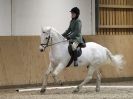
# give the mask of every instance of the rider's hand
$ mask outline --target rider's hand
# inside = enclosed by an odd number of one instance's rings
[[[70,40],[70,38],[71,37],[67,36],[67,40]]]
[[[64,37],[66,36],[64,34],[60,34]]]

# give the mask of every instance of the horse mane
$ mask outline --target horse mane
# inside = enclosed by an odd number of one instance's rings
[[[42,32],[48,32],[55,36],[57,39],[61,40],[65,40],[67,39],[63,37],[54,27],[48,26],[46,27],[42,27]]]
[[[50,30],[51,28],[51,33],[53,33],[53,35],[60,39],[66,40],[65,39],[55,28],[51,27]]]

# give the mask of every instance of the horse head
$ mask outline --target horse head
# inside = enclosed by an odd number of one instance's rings
[[[42,27],[42,32],[40,38],[40,43],[41,41],[40,47],[39,47],[41,52],[43,52],[45,49],[46,48],[51,45],[53,45],[62,41],[63,41],[67,40],[60,34],[59,35],[59,31],[58,33],[53,27],[44,27],[43,29]],[[50,45],[50,43],[51,43],[51,44]]]

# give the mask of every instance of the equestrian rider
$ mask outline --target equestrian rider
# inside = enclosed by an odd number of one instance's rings
[[[67,38],[67,41],[68,39],[71,43],[71,46],[74,53],[74,66],[78,66],[77,52],[77,48],[80,43],[83,43],[81,32],[82,24],[80,19],[79,18],[80,12],[79,8],[75,7],[73,8],[72,8],[70,12],[71,12],[72,21],[71,19],[69,27],[62,35],[66,38]]]

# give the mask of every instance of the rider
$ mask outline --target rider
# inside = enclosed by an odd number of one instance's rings
[[[77,52],[77,48],[80,43],[83,43],[82,36],[81,37],[81,32],[82,24],[80,18],[79,20],[80,11],[78,7],[73,7],[75,8],[72,8],[70,12],[71,12],[72,21],[71,19],[69,27],[62,35],[68,39],[66,40],[70,40],[68,41],[73,42],[71,44],[73,52],[74,52],[74,66],[78,66]]]

